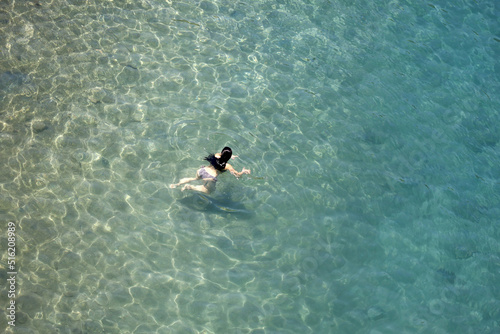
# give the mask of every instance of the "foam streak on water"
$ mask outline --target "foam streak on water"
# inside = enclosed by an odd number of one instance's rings
[[[15,222],[17,227],[18,296],[16,330],[32,333],[417,333],[491,333],[498,331],[500,312],[498,220],[500,213],[500,115],[499,83],[500,33],[498,1],[456,1],[450,4],[415,1],[228,1],[224,0],[136,1],[53,0],[49,1],[3,1],[0,7],[0,223]],[[249,167],[253,173],[238,180],[229,175],[220,175],[216,193],[208,197],[169,188],[170,183],[195,174],[204,156],[228,145],[238,157],[231,161],[236,168]],[[2,227],[0,278],[7,278],[7,234]],[[12,331],[6,322],[7,293],[1,288],[0,330]]]

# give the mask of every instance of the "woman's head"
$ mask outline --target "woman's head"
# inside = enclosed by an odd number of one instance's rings
[[[220,155],[221,157],[219,159],[220,162],[225,162],[223,163],[228,162],[232,155],[232,151],[231,148],[227,147],[224,147],[221,152]]]
[[[208,161],[209,161],[211,165],[215,168],[220,171],[224,171],[226,166],[227,161],[231,158],[232,154],[232,150],[228,147],[224,147],[220,154],[220,158],[216,158],[214,154],[211,154],[204,159]]]

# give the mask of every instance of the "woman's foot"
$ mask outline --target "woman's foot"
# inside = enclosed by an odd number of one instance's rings
[[[170,188],[175,188],[179,185],[177,184],[172,184],[171,183]]]

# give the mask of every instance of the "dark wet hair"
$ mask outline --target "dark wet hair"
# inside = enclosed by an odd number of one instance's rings
[[[227,161],[231,158],[232,154],[232,150],[228,147],[224,147],[220,153],[221,157],[220,158],[216,158],[214,154],[211,154],[206,157],[205,156],[205,160],[209,161],[212,166],[216,169],[224,173]]]

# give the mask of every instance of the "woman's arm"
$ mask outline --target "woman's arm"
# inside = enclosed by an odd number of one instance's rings
[[[246,174],[250,174],[251,171],[249,169],[243,168],[241,172],[236,171],[230,164],[226,164],[226,168],[225,169],[230,171],[234,176],[239,178],[241,175]]]

